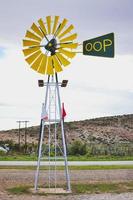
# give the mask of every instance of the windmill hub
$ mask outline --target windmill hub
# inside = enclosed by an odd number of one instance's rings
[[[45,44],[45,49],[49,51],[50,53],[51,51],[51,55],[54,55],[56,50],[57,44],[57,40],[53,38],[53,39],[50,40],[46,46]]]

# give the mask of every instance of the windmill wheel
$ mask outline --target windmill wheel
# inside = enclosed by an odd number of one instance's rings
[[[77,33],[71,33],[75,26],[71,25],[67,25],[69,20],[65,19],[64,18],[60,24],[59,20],[59,16],[47,16],[46,18],[46,22],[45,22],[41,19],[39,19],[37,24],[33,23],[29,30],[28,29],[25,35],[25,39],[23,41],[23,51],[24,55],[26,58],[25,59],[32,69],[38,72],[38,73],[52,75],[55,73],[61,72],[68,64],[69,66],[71,59],[77,54],[73,51],[78,47],[78,43],[74,42],[77,37]]]

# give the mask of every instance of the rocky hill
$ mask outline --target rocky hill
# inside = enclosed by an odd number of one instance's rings
[[[88,143],[106,143],[129,142],[133,142],[133,114],[129,114],[131,115],[114,116],[110,117],[104,117],[86,120],[83,121],[65,122],[65,131],[67,138],[68,142],[71,143],[75,140],[80,140],[84,141]],[[18,143],[18,129],[11,129],[13,130],[4,131],[0,131],[0,141],[8,140],[12,140],[13,142]],[[37,143],[38,141],[39,130],[39,126],[32,126],[34,127],[29,127],[27,130],[27,142],[30,143]],[[25,137],[25,130],[21,128],[20,134],[21,132],[21,141],[23,144]],[[46,128],[46,132],[45,133],[47,139],[48,137],[48,128]],[[54,124],[50,127],[53,129]],[[57,125],[57,129],[58,127],[60,125]]]

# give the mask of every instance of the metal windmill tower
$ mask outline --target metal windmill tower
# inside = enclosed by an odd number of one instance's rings
[[[77,34],[73,32],[74,26],[68,24],[68,19],[63,19],[60,23],[60,16],[47,16],[45,20],[39,19],[37,23],[33,23],[29,30],[26,31],[25,38],[23,41],[23,52],[26,59],[25,59],[32,69],[39,73],[47,76],[47,83],[42,80],[39,81],[39,86],[46,86],[45,95],[45,100],[42,106],[42,111],[40,131],[38,158],[37,168],[35,178],[35,190],[38,190],[39,172],[41,162],[41,158],[46,152],[43,152],[43,143],[47,141],[47,155],[48,155],[49,167],[48,186],[53,188],[52,181],[54,176],[54,185],[56,190],[57,177],[56,170],[56,164],[58,153],[63,156],[64,164],[65,168],[66,186],[67,191],[71,191],[69,171],[68,170],[67,154],[66,149],[66,143],[64,131],[64,126],[63,122],[61,102],[60,95],[60,91],[59,87],[61,86],[65,87],[67,83],[66,80],[61,83],[58,80],[58,73],[62,71],[67,66],[70,64],[70,60],[79,52],[75,51],[80,44],[74,40],[78,39],[77,38]],[[88,55],[108,57],[114,57],[114,35],[115,34],[112,33],[96,38],[89,40],[83,42],[83,54]],[[51,174],[51,161],[53,158],[51,156],[53,146],[54,148],[54,175]]]

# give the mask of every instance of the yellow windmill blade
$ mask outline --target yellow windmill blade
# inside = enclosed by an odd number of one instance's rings
[[[41,29],[45,35],[46,33],[47,35],[47,31],[44,23],[42,19],[40,18],[38,21],[39,24]]]
[[[66,42],[75,40],[77,38],[77,34],[75,34],[77,33],[73,34],[67,37],[60,40],[60,42]]]
[[[28,62],[28,64],[34,63],[33,62],[40,54],[42,54],[41,50],[40,50],[36,52],[31,55],[27,58],[26,57],[26,61]]]
[[[33,33],[29,31],[27,31],[25,37],[35,40],[39,42],[41,41],[41,38],[37,36]]]
[[[65,48],[76,49],[78,47],[78,43],[66,43],[68,44],[63,43],[65,44],[60,44],[60,48]]]
[[[35,47],[33,48],[23,49],[23,52],[25,56],[27,56],[41,49],[39,48],[41,47]]]
[[[64,56],[57,52],[56,54],[61,63],[65,66],[69,65],[70,63],[71,62],[67,60]]]
[[[64,19],[57,29],[56,34],[55,32],[55,36],[58,36],[61,32],[67,23],[69,21],[66,19]]]
[[[23,40],[23,44],[24,48],[26,46],[39,46],[40,44],[40,42],[29,40]]]
[[[53,57],[52,55],[53,65],[56,73],[57,72],[61,72],[63,70],[59,61],[58,60],[56,55],[54,55]]]
[[[48,58],[47,69],[46,73],[49,75],[53,75],[54,73],[53,67],[52,56],[49,56]]]
[[[58,16],[46,16],[45,21],[42,20],[42,18],[39,19],[37,24],[33,23],[29,30],[28,29],[26,33],[23,42],[23,52],[27,62],[33,70],[37,71],[38,73],[50,75],[63,71],[63,66],[66,66],[70,64],[70,60],[68,59],[72,59],[76,54],[76,52],[71,51],[78,47],[78,43],[74,42],[73,41],[77,38],[77,34],[75,33],[71,33],[71,31],[75,28],[72,24],[67,26],[68,19],[63,19],[60,24],[59,19],[61,18]]]
[[[75,28],[74,27],[73,25],[70,25],[64,32],[58,35],[59,40],[61,38]]]
[[[72,58],[77,54],[74,52],[68,51],[60,48],[58,51],[66,56],[70,58]]]
[[[40,65],[37,71],[38,72],[42,74],[46,74],[47,63],[48,57],[44,54]]]
[[[48,31],[48,34],[51,34],[51,16],[47,16],[46,19]]]
[[[37,71],[41,63],[43,56],[42,52],[37,58],[38,59],[34,60],[36,61],[31,64],[31,68],[35,70],[36,71]]]
[[[55,32],[57,28],[59,20],[59,16],[55,16],[54,21],[53,27],[52,34],[55,34]]]
[[[34,23],[33,23],[31,27],[32,30],[38,35],[42,38],[44,37],[43,33],[41,32],[38,26]]]

